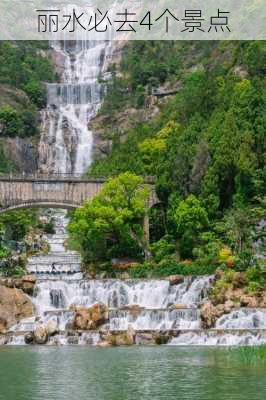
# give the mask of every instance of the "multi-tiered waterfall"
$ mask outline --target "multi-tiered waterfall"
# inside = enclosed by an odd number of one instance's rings
[[[88,127],[89,122],[96,114],[101,104],[103,89],[100,80],[106,71],[107,61],[111,51],[110,42],[68,41],[62,42],[51,42],[57,59],[63,66],[63,72],[61,72],[61,82],[57,84],[47,84],[47,107],[42,114],[42,133],[39,148],[39,170],[44,173],[76,174],[81,175],[91,163],[92,153],[92,133]]]
[[[34,331],[37,325],[48,326],[51,321],[55,330],[48,340],[48,344],[97,344],[102,341],[106,332],[113,332],[133,330],[135,334],[135,344],[149,343],[151,332],[165,332],[169,345],[221,345],[266,343],[266,311],[257,309],[241,309],[233,311],[217,320],[215,328],[207,331],[202,328],[199,307],[207,299],[207,292],[212,280],[212,276],[198,277],[186,277],[183,282],[172,285],[169,280],[118,280],[114,279],[98,280],[83,279],[80,255],[65,249],[67,220],[64,211],[53,212],[55,224],[55,234],[46,237],[51,249],[48,254],[31,257],[28,261],[28,272],[37,276],[37,282],[32,300],[36,308],[36,316],[25,319],[11,329],[7,337],[8,344],[25,344],[25,334]],[[92,134],[88,128],[89,121],[97,112],[101,103],[103,90],[98,78],[106,71],[106,60],[112,50],[108,42],[59,42],[53,44],[54,51],[59,56],[63,65],[62,83],[47,86],[48,95],[47,108],[43,112],[43,121],[40,145],[39,170],[44,173],[81,174],[92,160]],[[96,303],[102,303],[108,306],[109,318],[98,330],[77,331],[73,329],[74,306],[89,307]]]

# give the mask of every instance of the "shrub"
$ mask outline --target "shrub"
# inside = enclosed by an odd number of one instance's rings
[[[174,253],[175,249],[175,245],[173,243],[169,242],[170,237],[165,237],[156,242],[151,245],[151,248],[152,254],[154,257],[155,262],[159,262],[163,260],[165,257],[169,256]]]

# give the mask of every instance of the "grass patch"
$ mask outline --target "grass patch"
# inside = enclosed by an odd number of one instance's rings
[[[230,362],[232,358],[233,362],[234,361],[240,362],[245,365],[261,365],[266,366],[266,345],[260,345],[258,346],[251,346],[237,347],[233,347],[229,349],[229,352]]]

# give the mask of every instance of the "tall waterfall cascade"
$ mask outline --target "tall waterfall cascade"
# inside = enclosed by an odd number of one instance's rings
[[[56,59],[60,60],[62,72],[60,83],[47,84],[47,107],[42,113],[42,121],[41,138],[39,146],[39,170],[43,173],[76,174],[81,175],[92,162],[92,148],[93,140],[92,133],[88,127],[90,121],[97,114],[103,97],[104,90],[100,80],[106,78],[108,61],[112,50],[111,42],[89,41],[56,41],[51,43]]]
[[[136,343],[142,343],[147,334],[153,332],[168,332],[168,345],[238,345],[266,343],[266,310],[254,309],[239,309],[221,317],[217,321],[214,329],[204,330],[201,322],[199,306],[207,300],[208,290],[213,280],[213,276],[193,277],[186,277],[183,282],[174,285],[167,279],[148,280],[84,279],[82,272],[80,255],[76,252],[67,250],[65,246],[67,235],[66,227],[68,222],[64,211],[53,212],[56,233],[45,236],[50,247],[49,254],[33,256],[28,259],[27,270],[38,278],[32,300],[36,309],[35,316],[25,319],[10,329],[7,345],[25,344],[25,335],[35,330],[38,325],[48,326],[51,321],[57,328],[57,332],[49,337],[48,344],[79,344],[96,345],[101,342],[103,334],[107,332],[125,332],[132,329],[136,334]],[[42,114],[42,131],[39,149],[39,170],[44,173],[82,174],[90,164],[92,159],[92,133],[88,128],[89,121],[95,116],[100,107],[103,95],[103,88],[98,79],[106,72],[107,60],[112,50],[109,42],[56,42],[52,44],[55,54],[62,60],[63,68],[61,83],[47,85],[47,107]],[[90,307],[97,303],[104,303],[108,308],[109,319],[97,330],[75,331],[73,327],[74,312],[73,307]]]

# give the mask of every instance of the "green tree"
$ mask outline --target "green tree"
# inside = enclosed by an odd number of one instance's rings
[[[208,228],[209,224],[208,216],[206,211],[197,198],[193,195],[189,195],[186,199],[181,201],[173,211],[173,215],[175,226],[176,236],[179,242],[180,250],[180,254],[182,258],[192,257],[194,247],[198,244],[201,233]]]
[[[80,244],[87,261],[94,261],[107,259],[113,256],[130,256],[138,254],[144,254],[146,258],[149,255],[148,244],[145,238],[143,226],[144,217],[147,213],[147,205],[149,194],[148,188],[143,185],[143,178],[128,172],[118,176],[105,183],[100,193],[92,200],[86,203],[74,213],[69,228],[71,234],[74,240]]]
[[[37,224],[37,214],[36,210],[20,210],[18,211],[14,211],[2,214],[0,217],[0,223],[4,224],[5,230],[5,235],[8,240],[20,241],[25,237],[31,227]]]
[[[5,106],[0,109],[0,123],[2,126],[1,130],[1,134],[4,136],[9,136],[11,137],[16,136],[20,136],[23,131],[23,122],[19,117],[17,110],[16,110],[10,106]]]

